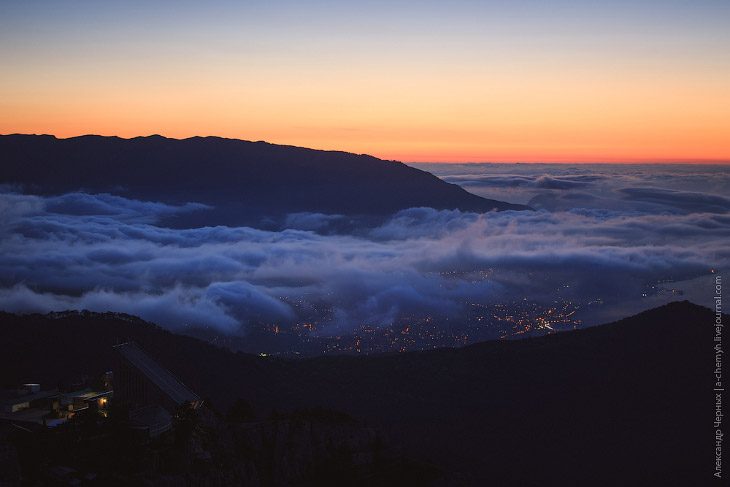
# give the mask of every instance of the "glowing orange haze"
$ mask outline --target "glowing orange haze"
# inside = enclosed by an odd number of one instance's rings
[[[294,84],[287,72],[265,71],[258,75],[230,69],[193,74],[179,66],[102,68],[93,72],[64,64],[11,72],[0,81],[0,133],[48,133],[63,137],[92,133],[128,137],[155,133],[180,138],[203,134],[371,154],[382,158],[419,162],[522,161],[560,162],[730,161],[730,92],[723,82],[724,76],[713,78],[694,73],[669,76],[659,72],[622,70],[610,76],[585,70],[548,71],[525,77],[516,72],[493,73],[455,69],[447,73],[422,72],[417,75],[393,68],[388,77],[368,76],[357,70],[334,70],[326,77],[302,70]]]

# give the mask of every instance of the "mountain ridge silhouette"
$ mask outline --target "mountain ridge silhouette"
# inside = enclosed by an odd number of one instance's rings
[[[88,135],[63,139],[48,135],[0,135],[0,184],[19,185],[24,191],[39,194],[56,194],[75,191],[111,193],[131,198],[172,203],[199,202],[215,207],[179,224],[220,224],[235,225],[274,219],[293,213],[318,213],[370,218],[384,217],[411,207],[429,207],[441,210],[457,210],[481,213],[496,210],[526,210],[530,207],[486,199],[468,192],[455,184],[446,183],[432,174],[396,161],[388,161],[365,155],[215,137],[194,137],[183,139],[172,139],[157,135],[125,139],[113,136]]]

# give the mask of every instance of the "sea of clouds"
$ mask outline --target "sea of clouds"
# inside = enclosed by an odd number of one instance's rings
[[[643,310],[685,296],[702,304],[704,290],[711,285],[711,272],[730,268],[730,171],[720,166],[586,166],[510,165],[428,165],[420,166],[475,193],[495,199],[531,205],[536,211],[479,214],[418,208],[401,211],[380,225],[342,234],[327,230],[339,215],[293,214],[286,221],[287,228],[271,231],[245,227],[168,228],[159,223],[171,215],[206,209],[196,201],[180,206],[128,199],[114,195],[77,193],[40,197],[6,189],[0,193],[0,310],[26,312],[78,309],[127,312],[175,330],[190,326],[207,326],[229,334],[244,334],[250,322],[295,322],[310,303],[326,303],[331,309],[328,320],[333,331],[364,324],[387,325],[402,314],[457,318],[472,304],[508,303],[524,298],[547,305],[559,297],[579,305],[585,323],[597,323]]]

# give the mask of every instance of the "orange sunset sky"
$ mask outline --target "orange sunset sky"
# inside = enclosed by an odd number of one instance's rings
[[[212,135],[372,154],[383,158],[417,162],[515,161],[618,162],[665,161],[730,161],[730,34],[726,28],[730,10],[725,2],[610,2],[556,2],[548,8],[540,2],[366,2],[345,5],[333,2],[229,2],[169,4],[40,1],[3,3],[0,9],[0,133],[47,133],[65,137],[91,133],[129,137],[156,133],[176,138]]]

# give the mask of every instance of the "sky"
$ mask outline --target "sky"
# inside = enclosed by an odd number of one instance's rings
[[[128,137],[155,133],[179,138],[197,135],[211,135],[372,154],[382,158],[416,162],[521,161],[669,162],[730,161],[730,3],[725,0],[685,1],[467,1],[335,1],[155,2],[3,0],[0,9],[0,133],[48,133],[63,137],[92,133]]]

